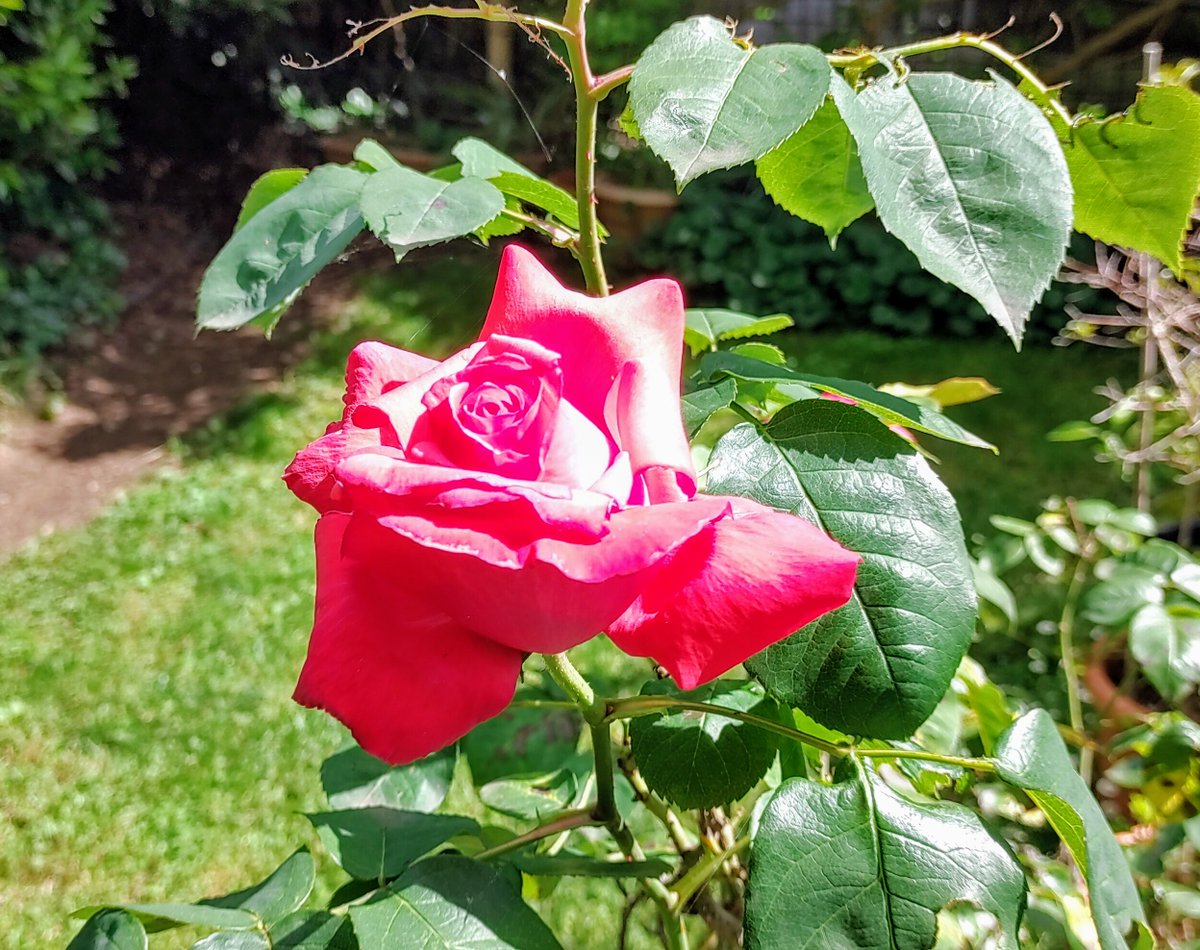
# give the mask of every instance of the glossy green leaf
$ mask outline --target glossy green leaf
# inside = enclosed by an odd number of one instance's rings
[[[440,805],[448,793],[457,757],[457,748],[452,746],[407,765],[393,767],[353,744],[328,758],[321,766],[321,781],[331,807],[336,810],[356,809],[377,806],[420,812],[431,812]]]
[[[844,228],[875,207],[859,159],[857,146],[831,97],[826,100],[811,119],[777,148],[760,158],[757,165],[757,174],[767,193],[781,208],[802,219],[820,226],[832,244]],[[830,79],[833,84],[846,82],[836,74]]]
[[[853,779],[829,786],[802,779],[787,780],[771,797],[761,817],[752,846],[746,904],[746,946],[752,950],[773,950],[784,947],[840,947],[862,950],[921,950],[934,946],[938,911],[951,902],[968,900],[994,915],[1001,926],[1000,945],[1014,950],[1025,901],[1024,873],[1007,847],[966,807],[953,803],[914,803],[893,792],[877,775],[863,770]]]
[[[497,868],[458,856],[437,856],[416,864],[377,897],[349,910],[361,950],[511,950],[560,950],[560,944],[539,917],[521,901],[520,894]]]
[[[106,908],[91,916],[69,944],[66,950],[147,950],[147,934],[139,919],[126,911]]]
[[[571,710],[526,708],[514,707],[478,726],[463,741],[463,752],[469,762],[475,783],[479,785],[501,778],[517,775],[543,774],[555,771],[575,752],[582,729],[581,717]]]
[[[716,349],[719,342],[758,336],[769,335],[794,325],[792,318],[784,314],[774,314],[761,317],[730,310],[729,309],[690,309],[685,312],[685,321],[684,339],[694,356],[705,350]]]
[[[358,211],[358,202],[368,175],[355,169],[327,164],[313,170],[305,179],[259,211],[235,232],[206,270],[199,289],[196,321],[201,329],[232,330],[253,321],[273,321],[295,299],[316,273],[340,254],[364,226]]]
[[[567,852],[552,855],[514,853],[504,859],[526,874],[550,877],[591,877],[624,879],[635,878],[657,878],[672,871],[673,863],[660,858],[633,861],[625,860],[605,860]]]
[[[925,269],[976,298],[1019,346],[1028,314],[1058,272],[1072,227],[1071,184],[1060,144],[1048,120],[1035,105],[1004,80],[975,82],[947,73],[912,73],[898,81],[892,74],[878,79],[856,96],[843,84],[832,87],[839,109],[858,145],[863,167],[881,222],[913,251]]]
[[[1129,624],[1129,649],[1161,696],[1174,703],[1180,702],[1200,679],[1200,640],[1190,628],[1158,604],[1146,604],[1134,613]]]
[[[1091,791],[1073,768],[1065,746],[1050,715],[1039,708],[1019,718],[1001,738],[995,752],[998,775],[1007,782],[1025,790],[1042,811],[1067,846],[1087,881],[1092,913],[1102,950],[1124,950],[1127,946],[1125,935],[1137,924],[1144,939],[1149,933],[1136,888],[1124,855]]]
[[[1080,123],[1071,129],[1059,128],[1075,191],[1075,228],[1099,240],[1151,254],[1179,273],[1183,244],[1200,184],[1200,95],[1185,87],[1143,86],[1129,112],[1114,119]]]
[[[737,386],[733,379],[727,378],[718,381],[715,385],[707,386],[683,395],[681,399],[682,416],[689,439],[694,437],[714,413],[731,405],[737,396]]]
[[[313,814],[307,816],[336,862],[353,878],[383,882],[401,873],[410,863],[444,842],[459,835],[478,833],[478,825],[471,819],[450,815],[432,815],[379,807],[366,808]]]
[[[270,925],[283,918],[301,906],[310,894],[315,880],[314,861],[307,848],[301,848],[295,852],[262,882],[249,888],[224,896],[205,900],[197,903],[207,906],[239,909],[251,912]]]
[[[808,400],[783,408],[765,428],[743,423],[719,440],[710,459],[707,490],[715,494],[738,494],[809,519],[862,558],[851,601],[747,661],[746,666],[774,695],[830,727],[850,734],[881,738],[906,738],[930,715],[945,692],[972,637],[976,612],[974,586],[957,511],[950,495],[922,457],[863,410],[830,400]]]
[[[578,205],[574,196],[560,187],[542,178],[484,141],[474,138],[460,140],[451,152],[461,162],[463,175],[490,180],[502,193],[548,212],[568,227],[577,229],[580,225]]]
[[[297,911],[274,925],[269,931],[273,950],[358,950],[358,944],[354,937],[352,925],[349,918],[322,911]]]
[[[863,382],[803,373],[748,358],[736,353],[717,352],[705,356],[701,364],[701,371],[710,378],[725,375],[752,382],[800,383],[812,389],[853,400],[855,405],[873,415],[887,425],[898,425],[956,443],[996,451],[996,447],[970,432],[939,411],[879,390]]]
[[[491,183],[479,178],[465,177],[452,181],[442,181],[401,166],[396,166],[373,173],[362,188],[361,213],[371,231],[393,249],[397,260],[402,259],[409,251],[467,235],[481,228],[499,215],[504,208],[504,197]]]
[[[764,776],[775,758],[777,744],[772,734],[743,722],[704,712],[684,711],[636,717],[629,725],[632,753],[648,786],[666,800],[686,809],[714,807],[739,800]],[[652,681],[643,688],[642,695],[669,695],[775,719],[775,707],[757,684],[746,681],[718,680],[691,691],[681,692],[665,681]]]
[[[1200,565],[1184,560],[1185,556],[1179,548],[1172,546],[1181,558],[1182,562],[1170,569],[1170,582],[1182,592],[1195,600],[1200,601]],[[1153,541],[1143,547],[1149,547]]]
[[[401,167],[401,163],[382,145],[371,139],[363,139],[356,145],[353,155],[356,162],[370,171],[379,171],[396,167]],[[453,177],[461,177],[459,174]]]
[[[255,215],[269,204],[299,184],[308,174],[308,168],[283,168],[269,171],[262,175],[252,184],[243,201],[235,226],[235,232],[240,229]]]
[[[829,88],[830,69],[823,53],[814,47],[794,44],[778,44],[757,48],[735,39],[721,21],[701,15],[674,24],[656,38],[638,60],[629,85],[630,101],[639,131],[650,148],[672,168],[680,188],[704,173],[756,160],[779,145],[812,117],[823,101]]]

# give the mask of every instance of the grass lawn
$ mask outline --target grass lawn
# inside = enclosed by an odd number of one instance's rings
[[[101,901],[193,899],[247,885],[267,873],[299,843],[316,841],[301,813],[323,807],[316,766],[344,741],[344,731],[327,717],[291,704],[289,695],[303,656],[311,613],[311,512],[286,492],[278,476],[295,450],[319,432],[340,407],[340,365],[352,340],[374,336],[437,354],[472,336],[482,319],[494,274],[492,259],[470,257],[397,270],[397,280],[369,280],[359,301],[331,332],[315,339],[313,359],[282,384],[178,448],[179,465],[152,477],[87,527],[40,541],[0,566],[0,665],[12,687],[0,699],[0,947],[61,947],[74,926],[65,916],[73,908]],[[1006,394],[956,413],[958,419],[1001,446],[1002,457],[935,445],[972,528],[982,528],[990,511],[1031,514],[1044,493],[1112,491],[1113,485],[1078,446],[1047,446],[1039,437],[1054,424],[1099,408],[1089,389],[1126,364],[1096,351],[1033,351],[1017,356],[998,333],[982,342],[895,341],[861,333],[781,338],[803,369],[875,380],[933,381],[951,375],[986,375]],[[601,908],[620,906],[613,884],[565,881],[550,921],[566,947],[612,946]],[[615,681],[631,674],[599,644],[585,648]]]

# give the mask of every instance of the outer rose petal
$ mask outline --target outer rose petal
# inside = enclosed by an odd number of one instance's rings
[[[662,561],[728,512],[727,499],[707,498],[690,502],[627,509],[612,514],[607,535],[588,544],[542,538],[523,548],[507,550],[508,559],[497,558],[498,543],[492,536],[439,525],[436,514],[413,516],[356,517],[347,534],[346,549],[361,561],[388,565],[388,570],[405,578],[466,627],[510,647],[527,652],[557,653],[583,642],[614,622],[653,580]]]
[[[625,614],[608,629],[611,638],[626,654],[652,657],[666,668],[682,689],[690,689],[716,677],[827,612],[845,604],[851,595],[859,559],[802,518],[774,510],[740,498],[728,498],[733,515],[714,523],[677,551]]]
[[[521,653],[475,635],[417,596],[409,586],[401,587],[371,566],[342,557],[342,540],[350,516],[334,514],[322,516],[316,527],[317,589],[315,620],[307,657],[293,698],[304,706],[322,708],[347,725],[363,749],[395,765],[410,762],[452,743],[481,722],[502,712],[513,697],[523,658]]]
[[[431,370],[438,365],[438,361],[376,341],[367,341],[357,345],[349,355],[347,363],[345,404],[349,407],[378,398],[382,394]]]
[[[629,452],[634,473],[651,464],[674,468],[694,480],[691,456],[678,411],[684,323],[682,296],[678,283],[665,279],[652,280],[608,297],[595,298],[566,289],[528,250],[511,244],[504,251],[495,292],[480,338],[501,334],[532,339],[560,355],[564,382],[564,398],[584,413],[597,427],[606,428],[605,403],[609,392],[626,365],[636,360],[644,369],[641,384],[629,390],[632,401],[626,403],[626,418],[645,421],[645,431],[654,437],[637,440],[636,447],[622,444],[618,447]],[[672,414],[664,424],[658,423],[667,409]]]

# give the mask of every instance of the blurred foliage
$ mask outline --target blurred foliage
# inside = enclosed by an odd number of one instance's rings
[[[711,175],[689,186],[681,197],[679,210],[662,228],[642,239],[636,255],[643,268],[669,271],[684,283],[692,306],[721,306],[750,313],[788,312],[802,329],[875,329],[898,335],[968,336],[993,333],[992,321],[975,301],[922,269],[914,256],[870,217],[849,226],[832,249],[819,228],[797,219],[772,204],[755,178],[743,170]],[[1032,313],[1027,340],[1047,340],[1064,324],[1063,306],[1068,300],[1084,309],[1098,309],[1100,295],[1094,291],[1055,283]]]
[[[91,184],[113,168],[112,152],[118,141],[115,125],[103,104],[105,97],[122,94],[135,71],[134,62],[111,53],[105,27],[110,0],[29,0],[25,9],[12,13],[0,34],[0,236],[0,350],[30,354],[62,340],[76,324],[101,322],[114,316],[120,303],[112,288],[123,261],[110,240],[107,208],[91,193]]]

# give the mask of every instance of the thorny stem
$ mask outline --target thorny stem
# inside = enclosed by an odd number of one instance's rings
[[[567,47],[569,66],[576,95],[576,154],[575,158],[576,194],[580,216],[579,262],[589,291],[599,296],[607,296],[609,289],[601,249],[595,185],[596,147],[599,97],[595,95],[596,82],[591,70],[586,41],[586,0],[568,0],[563,23],[569,32],[562,35]]]
[[[576,809],[561,814],[557,817],[507,841],[478,853],[473,857],[477,860],[487,860],[507,853],[544,838],[553,836],[572,829],[603,824],[593,814],[591,809]]]
[[[628,718],[673,710],[688,710],[707,713],[738,720],[827,752],[841,756],[854,754],[866,758],[904,758],[938,762],[980,772],[995,772],[995,765],[990,759],[962,757],[926,751],[891,748],[877,749],[865,749],[857,746],[834,743],[783,724],[757,715],[716,705],[664,696],[636,696],[609,700],[606,707],[606,719]]]
[[[1044,109],[1052,111],[1058,119],[1070,126],[1073,120],[1070,113],[1063,105],[1058,97],[1056,88],[1047,85],[1015,55],[994,41],[991,34],[977,34],[960,31],[952,34],[882,50],[844,53],[828,56],[829,61],[834,67],[865,69],[888,58],[900,58],[965,47],[984,51],[1016,73],[1027,86],[1028,95]]]

